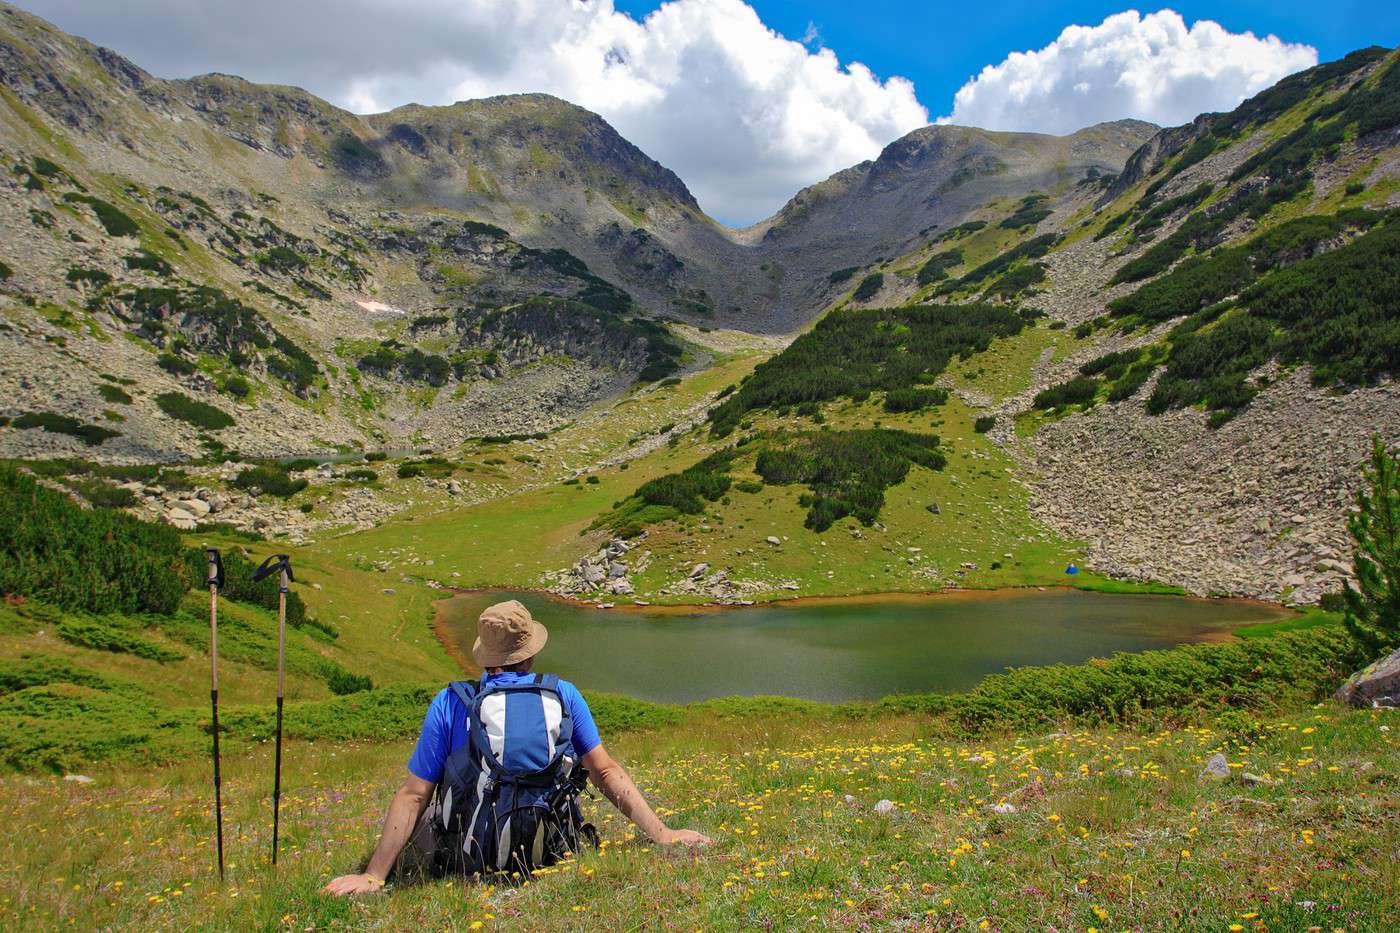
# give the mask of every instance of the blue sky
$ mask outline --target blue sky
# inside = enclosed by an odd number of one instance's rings
[[[1133,8],[1148,12],[1168,7],[1180,13],[1188,23],[1201,19],[1214,20],[1233,33],[1273,34],[1288,42],[1304,43],[1317,49],[1320,61],[1332,60],[1358,48],[1371,45],[1400,46],[1400,0],[1300,0],[1148,3],[1112,2],[1033,3],[1004,0],[901,2],[894,0],[806,0],[748,0],[766,24],[791,39],[802,39],[810,24],[816,27],[821,43],[835,51],[843,62],[860,61],[882,76],[900,75],[913,80],[920,100],[935,114],[945,113],[957,89],[986,65],[1002,61],[1008,53],[1044,47],[1071,23],[1096,25],[1112,14]],[[616,8],[639,19],[662,5],[658,0],[614,0]]]
[[[1400,0],[1186,1],[1135,9],[1127,2],[1034,3],[991,0],[948,2],[737,0],[548,0],[295,0],[293,16],[286,0],[120,0],[18,0],[20,5],[79,35],[119,51],[158,76],[176,78],[221,70],[255,81],[298,85],[356,113],[382,112],[410,102],[438,104],[522,91],[552,93],[601,115],[629,140],[680,176],[711,216],[740,227],[770,215],[799,189],[879,153],[891,141],[940,119],[988,129],[1066,134],[1098,122],[1132,117],[1166,126],[1184,123],[1205,111],[1227,110],[1288,74],[1369,44],[1400,45]]]

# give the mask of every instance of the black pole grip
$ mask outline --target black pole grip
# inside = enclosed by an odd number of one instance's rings
[[[285,569],[288,581],[294,581],[289,554],[274,554],[266,558],[253,573],[252,582],[258,582],[267,577]]]
[[[221,590],[225,587],[225,575],[220,552],[217,548],[209,547],[205,547],[204,549],[209,562],[213,564],[214,568],[214,573],[212,578],[206,580],[206,585],[212,585]]]

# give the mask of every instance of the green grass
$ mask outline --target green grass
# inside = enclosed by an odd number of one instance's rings
[[[228,882],[213,879],[208,763],[194,758],[157,772],[100,768],[91,786],[19,777],[0,780],[0,811],[9,829],[0,845],[10,880],[0,912],[12,926],[51,929],[70,925],[151,929],[385,928],[630,930],[654,928],[657,918],[685,930],[962,928],[1003,930],[1062,929],[1193,929],[1308,930],[1321,915],[1329,928],[1381,931],[1399,906],[1400,875],[1390,854],[1400,842],[1395,820],[1400,743],[1385,713],[1299,707],[1263,720],[1250,742],[1232,741],[1233,728],[1160,726],[992,736],[971,742],[934,731],[922,716],[896,716],[850,729],[820,715],[784,715],[776,705],[738,715],[717,711],[698,716],[685,728],[621,735],[609,742],[668,820],[710,833],[716,845],[698,858],[665,854],[642,842],[605,803],[586,800],[586,815],[598,821],[607,847],[544,873],[523,889],[477,882],[394,883],[385,894],[340,902],[316,893],[330,876],[355,870],[370,849],[411,743],[288,742],[284,763],[281,866],[268,868],[270,746],[234,750],[223,762]],[[1257,787],[1197,780],[1204,759],[1224,751],[1236,777],[1247,770],[1279,783]],[[34,846],[56,823],[84,825],[60,846]],[[896,804],[888,817],[870,809],[881,798]],[[997,815],[988,808],[1007,802],[1015,811]]]
[[[1270,637],[1274,635],[1286,632],[1305,631],[1323,626],[1340,624],[1341,618],[1340,614],[1311,607],[1295,616],[1277,621],[1243,626],[1232,632],[1235,636],[1246,639]]]

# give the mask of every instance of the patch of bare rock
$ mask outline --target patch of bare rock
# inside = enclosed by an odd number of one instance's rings
[[[1140,401],[1106,404],[1047,425],[1030,442],[1039,475],[1033,481],[1032,514],[1068,538],[1088,541],[1090,566],[1116,577],[1178,585],[1192,593],[1246,596],[1309,604],[1338,587],[1349,572],[1349,545],[1345,524],[1373,432],[1392,443],[1400,438],[1400,387],[1392,383],[1339,395],[1311,385],[1306,371],[1294,371],[1257,397],[1249,409],[1217,430],[1206,429],[1204,413],[1190,408],[1150,417]]]

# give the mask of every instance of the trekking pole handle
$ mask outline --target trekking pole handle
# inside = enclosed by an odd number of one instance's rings
[[[209,564],[208,585],[220,589],[224,588],[225,576],[220,551],[216,548],[210,547],[204,548]]]
[[[265,559],[252,575],[252,582],[258,582],[274,573],[281,572],[282,576],[279,582],[281,591],[286,592],[286,582],[294,580],[289,554],[274,554]]]

